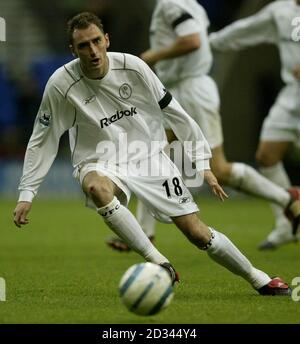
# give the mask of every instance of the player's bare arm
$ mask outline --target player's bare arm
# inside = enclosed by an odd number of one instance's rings
[[[215,176],[211,171],[212,170],[205,170],[204,173],[204,178],[207,183],[212,189],[213,193],[222,201],[229,197],[228,196],[223,189],[219,184],[216,177]]]
[[[21,228],[22,225],[25,225],[29,223],[27,216],[30,211],[31,207],[31,202],[30,202],[20,201],[22,202],[18,202],[16,207],[13,213],[14,217],[14,222],[17,227]]]
[[[185,55],[191,52],[200,48],[201,43],[199,33],[178,37],[171,45],[159,50],[154,50],[150,49],[142,53],[140,56],[149,66],[153,66],[158,62],[162,60],[169,59]]]
[[[293,72],[294,76],[298,79],[300,79],[300,66],[297,66],[294,70]]]

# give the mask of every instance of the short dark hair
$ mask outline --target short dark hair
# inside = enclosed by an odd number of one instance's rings
[[[67,32],[69,40],[69,43],[72,44],[73,42],[73,32],[77,29],[85,29],[91,25],[91,24],[95,24],[104,34],[104,28],[102,22],[100,18],[94,14],[89,12],[83,12],[78,14],[69,20],[67,24]]]

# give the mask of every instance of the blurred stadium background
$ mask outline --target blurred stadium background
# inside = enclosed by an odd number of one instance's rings
[[[54,70],[72,58],[68,50],[65,26],[68,19],[78,12],[86,10],[95,12],[101,17],[111,38],[111,51],[122,51],[138,55],[148,47],[148,31],[151,14],[155,0],[53,0],[49,2],[34,0],[0,0],[0,16],[6,20],[6,41],[0,41],[0,196],[14,198],[18,196],[16,189],[21,172],[24,153],[32,128],[33,123],[42,95],[45,83]],[[271,46],[263,45],[242,52],[216,56],[212,74],[219,85],[222,103],[222,114],[225,138],[225,146],[228,158],[254,164],[254,155],[261,125],[281,86],[280,73],[280,66],[277,49]],[[215,31],[238,18],[250,15],[270,1],[266,0],[198,0],[208,11],[211,22],[210,30]],[[76,196],[80,190],[70,176],[72,171],[69,160],[68,138],[66,134],[62,140],[58,158],[40,191],[41,196]],[[289,171],[295,184],[300,182],[297,173],[299,169],[299,153],[292,152],[286,162]]]

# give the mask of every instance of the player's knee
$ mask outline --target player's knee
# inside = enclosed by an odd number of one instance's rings
[[[112,200],[113,196],[113,191],[111,187],[106,183],[101,183],[94,181],[92,181],[87,184],[86,189],[86,190],[88,194],[94,201],[97,200],[100,205],[108,203]]]
[[[230,176],[230,170],[231,172],[230,165],[231,164],[218,164],[213,166],[212,167],[212,171],[220,184],[227,184],[229,180]]]
[[[256,154],[256,160],[259,166],[262,167],[270,167],[278,163],[279,161],[279,160],[276,155],[266,151],[262,150],[258,150]]]

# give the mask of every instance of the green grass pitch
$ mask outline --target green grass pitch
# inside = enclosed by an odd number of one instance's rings
[[[84,207],[83,201],[71,200],[47,201],[35,199],[30,217],[30,224],[20,231],[12,224],[12,213],[15,203],[1,199],[0,231],[0,277],[5,278],[7,302],[0,302],[0,323],[76,323],[125,324],[146,323],[150,324],[179,323],[183,324],[224,323],[300,323],[300,302],[295,302],[289,297],[261,297],[242,279],[233,275],[210,260],[205,253],[200,251],[190,244],[174,225],[159,224],[156,239],[157,246],[171,261],[180,273],[181,283],[175,287],[175,296],[169,308],[152,317],[142,317],[129,313],[122,304],[118,296],[118,284],[122,275],[128,267],[144,260],[134,253],[119,253],[107,248],[104,240],[112,234],[97,214]],[[280,275],[290,283],[293,278],[300,275],[300,244],[290,244],[274,252],[258,252],[255,246],[265,238],[272,225],[272,216],[267,203],[250,199],[234,199],[221,203],[216,200],[204,198],[198,200],[201,210],[202,220],[228,235],[258,268],[265,270],[272,276]],[[134,201],[130,207],[136,207]]]

